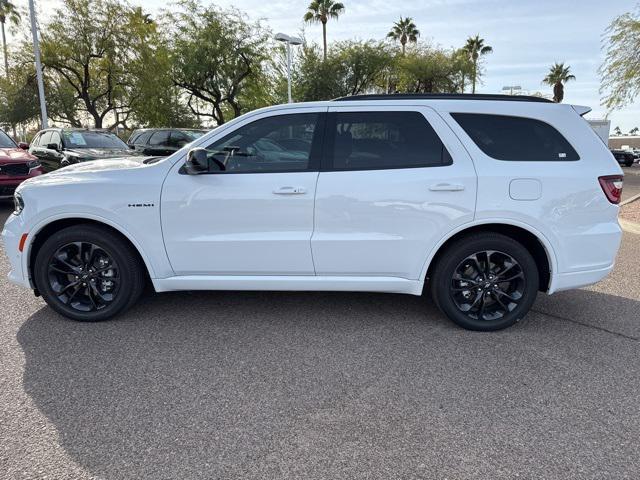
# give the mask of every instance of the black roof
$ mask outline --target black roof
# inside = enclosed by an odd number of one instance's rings
[[[400,93],[394,94],[367,94],[342,97],[333,100],[336,101],[373,100],[479,100],[523,102],[553,103],[552,101],[541,97],[529,96],[494,94],[454,94],[448,93],[426,94]]]

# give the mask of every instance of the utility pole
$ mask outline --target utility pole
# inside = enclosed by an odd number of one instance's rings
[[[41,120],[42,128],[44,129],[48,128],[48,120],[44,90],[42,67],[40,57],[40,52],[35,9],[34,0],[29,0],[29,4],[31,27],[33,42],[37,81],[38,87],[40,108],[41,112]]]

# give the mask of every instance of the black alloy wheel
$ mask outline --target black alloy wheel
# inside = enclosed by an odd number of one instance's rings
[[[450,291],[453,299],[459,310],[474,320],[494,320],[502,318],[515,309],[524,296],[525,280],[523,270],[516,260],[508,254],[492,250],[485,250],[473,254],[464,259],[457,267],[451,280]]]
[[[60,247],[51,257],[48,268],[48,274],[49,286],[61,302],[71,308],[83,312],[88,312],[100,310],[112,303],[118,294],[120,282],[118,265],[107,251],[99,245],[87,242],[73,242]]]
[[[440,254],[432,267],[429,280],[432,296],[437,306],[447,317],[465,329],[480,331],[493,331],[506,328],[516,323],[526,315],[535,300],[539,286],[539,274],[538,267],[532,255],[522,244],[512,237],[493,232],[478,232],[457,239]]]
[[[126,310],[134,304],[143,292],[147,279],[143,262],[138,253],[124,236],[109,228],[94,224],[79,224],[62,229],[49,236],[38,250],[33,267],[33,279],[36,287],[49,306],[57,312],[69,318],[80,321],[99,321],[108,319]]]

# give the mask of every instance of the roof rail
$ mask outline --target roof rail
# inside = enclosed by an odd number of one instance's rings
[[[490,94],[463,94],[443,93],[425,94],[403,93],[396,93],[394,94],[367,94],[347,96],[334,99],[334,101],[389,100],[470,100],[528,102],[553,103],[552,101],[542,97],[518,95]]]

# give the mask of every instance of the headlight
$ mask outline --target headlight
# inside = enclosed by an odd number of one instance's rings
[[[22,197],[18,192],[14,193],[14,210],[13,214],[18,215],[23,211],[24,207],[24,202]]]
[[[27,162],[27,167],[28,167],[30,171],[41,166],[41,163],[37,160],[34,160]]]

